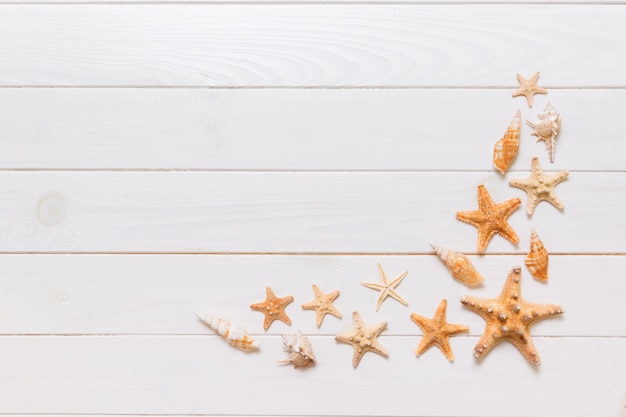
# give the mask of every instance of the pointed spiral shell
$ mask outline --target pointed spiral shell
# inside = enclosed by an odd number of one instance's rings
[[[521,129],[521,111],[517,110],[504,135],[494,146],[493,159],[494,166],[503,174],[507,171],[510,165],[517,155],[519,147],[519,141]]]
[[[295,368],[301,367],[305,368],[312,365],[317,361],[312,351],[311,345],[308,339],[299,330],[297,334],[286,335],[282,335],[284,348],[290,353],[289,358],[278,362],[279,363],[292,363]]]
[[[239,325],[212,314],[200,314],[196,313],[196,316],[210,328],[221,336],[232,346],[241,350],[248,351],[256,349],[258,346],[257,342]]]
[[[556,108],[550,103],[548,103],[545,108],[543,113],[538,115],[540,120],[536,123],[526,120],[527,123],[536,130],[531,134],[538,137],[538,141],[543,140],[546,144],[549,155],[550,162],[554,163],[554,156],[556,145],[556,140],[561,124],[561,119],[560,114]]]
[[[479,273],[472,264],[467,256],[461,253],[455,252],[439,246],[431,244],[431,246],[438,256],[448,268],[454,278],[469,286],[474,286],[479,284],[483,281],[483,277]]]
[[[541,240],[536,232],[534,228],[531,231],[530,249],[525,260],[525,264],[532,276],[536,279],[544,282],[548,280],[548,259],[549,255]]]

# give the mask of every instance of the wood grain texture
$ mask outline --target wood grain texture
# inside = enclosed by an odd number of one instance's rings
[[[429,251],[428,242],[433,241],[463,252],[476,252],[477,229],[455,219],[456,210],[476,210],[477,185],[485,184],[495,202],[519,197],[526,201],[525,192],[508,186],[508,178],[527,175],[514,172],[504,179],[494,172],[477,173],[430,172],[408,173],[260,172],[14,172],[0,172],[0,228],[3,234],[0,246],[2,252],[150,252],[341,253],[424,253]],[[622,204],[625,198],[625,173],[574,173],[556,189],[565,206],[563,213],[547,202],[540,203],[531,219],[520,209],[508,219],[521,238],[517,246],[496,235],[489,244],[486,253],[527,253],[530,227],[534,226],[553,253],[624,253]],[[598,219],[613,219],[614,223],[600,223]]]
[[[534,109],[528,109],[524,98],[512,99],[510,90],[448,89],[242,89],[213,90],[192,89],[0,89],[0,169],[172,169],[249,170],[492,170],[492,149],[518,108],[524,118],[535,121],[547,102],[553,102],[562,114],[563,126],[557,141],[556,162],[547,166],[553,170],[594,171],[624,170],[626,119],[622,116],[626,105],[626,90],[605,89],[551,90],[547,96],[536,96]],[[543,143],[535,143],[531,128],[524,124],[519,155],[509,170],[529,171],[531,156],[547,154]]]
[[[414,337],[422,332],[408,317],[414,312],[431,318],[441,298],[448,298],[448,317],[450,322],[468,325],[472,336],[480,336],[484,328],[484,320],[461,305],[459,299],[467,294],[491,299],[498,295],[511,266],[523,264],[524,256],[471,256],[471,260],[486,278],[481,288],[470,288],[452,279],[445,267],[435,256],[355,256],[125,255],[1,255],[0,260],[0,334],[186,334],[209,335],[214,333],[197,320],[193,313],[217,312],[241,324],[252,334],[280,334],[299,330],[312,335],[336,335],[350,326],[352,310],[390,324],[385,334]],[[550,261],[550,279],[547,285],[535,281],[523,266],[522,295],[530,302],[560,304],[566,314],[534,324],[533,334],[539,336],[626,337],[626,304],[622,302],[623,294],[613,289],[620,287],[626,263],[625,256],[551,256]],[[296,300],[285,309],[293,323],[291,327],[276,321],[266,333],[262,328],[263,315],[250,309],[249,305],[263,300],[267,284],[280,296],[292,295]],[[375,282],[379,280],[377,262],[381,263],[390,278],[409,272],[397,290],[409,304],[408,308],[391,299],[384,302],[379,312],[374,314],[377,293],[361,285],[362,281]],[[315,327],[315,312],[302,310],[300,305],[313,299],[312,287],[315,282],[325,294],[336,289],[342,293],[334,304],[343,314],[342,320],[328,315],[320,328]]]
[[[620,5],[456,5],[288,5],[200,5],[192,4],[114,5],[5,5],[0,6],[0,57],[6,64],[0,67],[0,79],[5,86],[260,86],[349,87],[372,86],[464,86],[471,87],[516,86],[515,73],[530,74],[542,70],[542,84],[547,87],[623,87],[626,67],[626,8]]]
[[[351,347],[336,343],[332,337],[310,337],[318,362],[314,368],[302,372],[274,363],[284,357],[279,336],[260,336],[261,351],[249,355],[232,349],[213,336],[151,337],[0,337],[0,364],[5,378],[12,383],[0,386],[0,413],[76,413],[233,414],[254,414],[262,410],[265,415],[409,415],[444,416],[459,413],[457,402],[462,398],[464,416],[501,416],[505,413],[528,416],[565,415],[575,417],[594,415],[613,415],[620,405],[626,377],[626,338],[535,338],[543,363],[539,369],[532,368],[511,345],[500,345],[478,364],[471,354],[476,337],[458,336],[451,341],[457,358],[452,365],[438,351],[430,350],[418,359],[413,355],[419,339],[382,335],[379,339],[390,352],[388,359],[371,354],[366,355],[356,370],[351,367]]]

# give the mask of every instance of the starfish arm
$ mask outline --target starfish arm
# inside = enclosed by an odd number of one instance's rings
[[[450,362],[454,362],[454,357],[452,349],[450,343],[449,338],[446,334],[446,336],[434,342],[434,345],[436,345]]]
[[[493,299],[485,299],[479,298],[472,296],[466,296],[461,298],[460,302],[467,308],[482,317],[486,321],[491,319],[492,312],[494,311],[493,305],[495,300]]]
[[[486,327],[481,337],[477,343],[473,351],[474,358],[480,359],[485,356],[496,346],[504,339],[502,339],[493,335],[497,332],[492,328],[495,326],[486,326]]]
[[[313,292],[314,290],[314,295],[316,298],[319,297],[323,297],[324,295],[321,291],[319,287],[315,284],[313,284],[312,286]]]
[[[387,288],[387,295],[390,296],[395,299],[401,303],[406,306],[408,306],[408,302],[401,297],[394,289],[389,288],[388,290]]]
[[[563,309],[561,306],[554,304],[541,304],[525,302],[525,311],[528,311],[531,318],[529,321],[529,325],[533,323],[544,318],[563,313]]]
[[[548,196],[548,198],[544,199],[556,207],[561,210],[563,210],[565,206],[564,205],[562,201],[553,191],[551,191]]]
[[[459,220],[469,224],[475,227],[478,227],[480,223],[484,222],[485,218],[480,211],[462,211],[456,213],[456,218]]]
[[[263,311],[265,307],[265,303],[254,303],[256,304],[251,304],[250,307],[253,310],[259,311]]]
[[[335,338],[336,341],[344,343],[351,344],[353,336],[354,335],[352,331],[351,333],[343,334],[336,335]]]
[[[325,313],[326,314],[330,314],[336,317],[341,318],[342,318],[342,315],[340,311],[333,305],[331,305]]]
[[[380,293],[379,298],[378,296],[376,307],[376,311],[378,312],[381,306],[384,301],[389,295],[389,290],[386,288],[384,288]]]
[[[503,218],[506,219],[514,212],[518,209],[521,204],[521,199],[517,198],[513,198],[497,205],[496,204],[496,208]]]
[[[528,216],[532,216],[534,213],[536,207],[541,200],[540,198],[533,194],[528,194],[526,210],[526,212]]]
[[[541,361],[537,350],[534,345],[529,333],[520,338],[517,337],[513,338],[508,339],[532,365],[539,366],[541,363]]]
[[[478,227],[477,250],[479,252],[484,252],[488,244],[491,239],[497,232],[497,230],[489,225],[485,224]]]
[[[379,261],[377,264],[381,278],[382,281],[385,286],[387,286],[387,277]]]
[[[384,290],[386,288],[385,286],[378,283],[375,283],[361,282],[361,286],[362,285],[368,288],[380,291]]]
[[[399,285],[402,280],[407,276],[408,272],[407,270],[406,272],[402,273],[399,277],[395,278],[392,282],[388,284],[388,287],[393,288],[394,288]]]
[[[566,171],[562,171],[555,174],[548,176],[547,182],[551,185],[556,185],[568,178],[570,172]]]
[[[317,300],[312,300],[312,301],[305,303],[304,302],[301,306],[302,309],[307,310],[316,310],[317,308]]]
[[[469,333],[469,327],[465,325],[453,324],[446,323],[442,331],[446,334],[450,336]]]
[[[515,231],[512,228],[508,223],[505,223],[503,227],[498,230],[498,233],[503,237],[515,244],[519,244],[519,238]]]
[[[382,356],[386,357],[390,356],[389,355],[386,349],[376,340],[372,343],[372,344],[370,348],[372,351]]]
[[[417,347],[415,352],[416,356],[420,356],[430,348],[434,343],[433,338],[429,335],[425,334],[420,341],[420,342]]]

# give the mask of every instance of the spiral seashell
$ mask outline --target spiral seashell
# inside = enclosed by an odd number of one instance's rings
[[[472,264],[467,256],[461,253],[456,252],[431,244],[433,249],[448,268],[454,278],[469,286],[474,286],[480,284],[484,279]]]
[[[525,260],[525,264],[532,276],[537,280],[545,282],[548,280],[548,260],[549,254],[534,228],[532,228],[531,232],[530,249]]]
[[[299,330],[297,334],[286,335],[282,335],[284,348],[290,353],[289,358],[277,362],[283,364],[292,363],[295,368],[301,367],[306,368],[312,365],[317,361],[313,353],[309,340]]]
[[[517,110],[504,135],[494,146],[493,159],[494,166],[503,174],[507,171],[510,165],[517,155],[519,147],[519,141],[521,129],[521,111]]]
[[[196,313],[196,316],[210,328],[220,335],[232,346],[241,350],[248,351],[256,349],[258,346],[257,342],[249,336],[247,332],[240,325],[211,314],[200,314]]]
[[[536,123],[526,120],[527,123],[536,130],[531,134],[538,137],[537,141],[544,141],[549,154],[550,163],[553,163],[556,144],[556,140],[561,124],[561,119],[558,110],[550,103],[548,103],[545,108],[543,113],[538,115],[540,120]]]

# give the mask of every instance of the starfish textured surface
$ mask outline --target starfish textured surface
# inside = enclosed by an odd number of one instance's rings
[[[537,83],[540,73],[536,72],[531,78],[527,79],[517,73],[517,79],[521,86],[511,95],[514,97],[522,95],[526,97],[529,107],[533,108],[532,107],[534,94],[547,94],[547,90],[545,88],[537,86]]]
[[[471,296],[462,297],[461,302],[467,308],[481,316],[487,323],[483,334],[474,349],[474,357],[481,358],[502,341],[507,341],[513,344],[532,365],[540,365],[540,358],[531,338],[530,327],[537,320],[554,315],[563,313],[563,309],[559,305],[549,304],[537,304],[528,302],[523,299],[520,291],[521,267],[515,265],[507,277],[500,295],[492,299],[483,299]]]
[[[421,316],[415,313],[411,314],[411,319],[423,330],[423,336],[416,350],[416,355],[419,356],[431,347],[435,346],[439,347],[447,359],[451,362],[455,359],[450,345],[449,338],[456,335],[469,332],[469,327],[464,325],[450,324],[446,321],[446,317],[447,299],[442,299],[432,319]]]
[[[249,307],[254,310],[262,312],[265,316],[263,327],[265,331],[270,327],[271,323],[276,320],[280,320],[289,325],[291,325],[291,321],[285,311],[286,306],[294,300],[293,296],[288,296],[281,298],[277,297],[269,286],[266,289],[266,297],[265,302],[253,304]]]
[[[392,281],[388,283],[388,279],[380,263],[378,263],[378,268],[380,273],[381,279],[381,283],[375,283],[361,282],[361,284],[367,287],[381,292],[377,302],[376,311],[378,311],[383,302],[386,298],[390,296],[400,302],[406,306],[409,304],[397,293],[395,289],[406,276],[408,273],[408,271],[403,273]]]
[[[543,172],[538,157],[533,157],[531,164],[531,173],[529,177],[522,179],[514,179],[510,180],[509,185],[522,189],[527,193],[528,199],[526,211],[530,217],[533,213],[538,203],[542,201],[547,201],[559,209],[564,209],[564,205],[556,195],[554,190],[555,186],[567,178],[570,172],[563,171],[553,174],[547,174]]]
[[[371,351],[385,357],[389,357],[386,349],[378,342],[377,338],[380,334],[387,326],[387,322],[382,322],[371,325],[366,325],[362,320],[359,314],[355,311],[352,316],[353,318],[353,331],[346,333],[337,335],[335,338],[336,341],[352,345],[354,350],[352,364],[355,369],[366,352]]]
[[[474,226],[478,229],[478,236],[477,251],[483,252],[493,235],[497,233],[505,238],[515,244],[519,243],[519,238],[507,221],[508,217],[521,205],[521,200],[517,198],[505,201],[496,205],[491,198],[485,186],[481,184],[478,187],[478,210],[457,212],[456,215],[457,219]]]
[[[315,310],[316,314],[316,323],[317,327],[321,326],[323,319],[326,314],[331,314],[341,319],[342,315],[333,304],[333,301],[340,295],[340,291],[333,291],[327,294],[323,294],[317,285],[313,283],[314,299],[308,303],[302,304],[302,309],[307,310]]]

